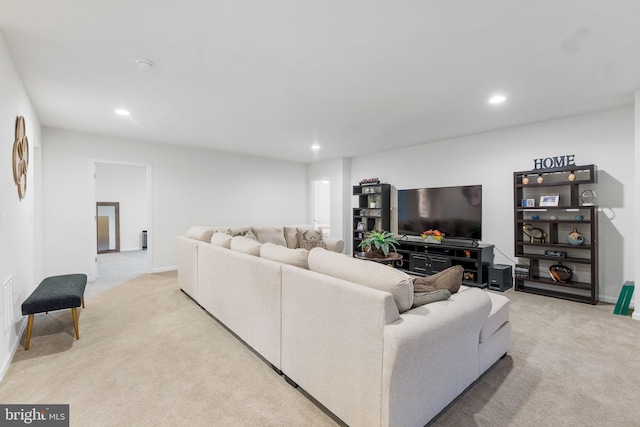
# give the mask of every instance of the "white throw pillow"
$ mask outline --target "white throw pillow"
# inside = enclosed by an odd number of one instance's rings
[[[260,256],[263,258],[295,266],[301,268],[308,269],[308,251],[304,249],[293,249],[271,243],[264,243],[260,250]]]
[[[256,256],[260,256],[260,250],[261,244],[255,240],[240,236],[236,236],[231,239],[230,249],[233,250]]]
[[[232,237],[229,235],[225,233],[219,232],[217,232],[212,235],[210,243],[213,245],[223,247],[229,249],[231,248],[231,243]]]
[[[189,228],[186,234],[186,237],[193,239],[202,241],[206,242],[210,242],[211,237],[214,231],[212,226],[194,226]]]
[[[319,248],[314,248],[309,253],[308,259],[309,269],[314,271],[376,289],[392,293],[400,313],[411,309],[414,299],[413,282],[411,276],[392,267],[371,261],[360,260],[346,255]]]

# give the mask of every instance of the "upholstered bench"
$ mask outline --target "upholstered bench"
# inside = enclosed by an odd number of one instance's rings
[[[78,318],[77,307],[82,306],[84,309],[84,291],[86,286],[87,278],[86,274],[70,274],[68,275],[53,276],[44,279],[27,299],[22,303],[22,315],[28,315],[27,335],[26,338],[25,350],[28,350],[32,333],[34,318],[34,314],[39,313],[71,308],[73,319],[76,339],[79,339]]]

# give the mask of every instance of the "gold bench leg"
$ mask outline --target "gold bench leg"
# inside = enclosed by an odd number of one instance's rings
[[[71,309],[73,318],[75,334],[76,335],[76,339],[80,339],[79,338],[78,317],[77,308],[75,307]]]
[[[27,333],[25,347],[25,351],[29,349],[30,341],[32,333],[34,318],[34,314],[30,314],[28,317]]]
[[[82,307],[84,310],[85,306],[84,295],[83,297],[82,295]]]

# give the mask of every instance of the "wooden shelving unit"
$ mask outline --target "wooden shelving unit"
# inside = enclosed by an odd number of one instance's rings
[[[390,200],[391,190],[391,184],[372,184],[370,185],[361,185],[353,186],[353,195],[357,197],[357,207],[353,208],[352,224],[353,238],[353,253],[360,252],[358,246],[362,240],[366,237],[366,233],[370,231],[390,231],[391,204]],[[375,197],[375,203],[371,202]]]
[[[592,304],[598,303],[598,235],[597,206],[581,203],[580,196],[583,185],[596,183],[596,169],[594,165],[587,165],[541,170],[514,172],[514,252],[520,263],[516,267],[515,290]],[[572,278],[566,282],[554,281],[549,273],[549,267],[556,264],[561,264],[572,269]],[[567,237],[575,228],[585,238],[581,245],[568,244]],[[558,206],[540,206],[541,197],[550,195],[558,196]],[[528,229],[535,228],[534,235],[538,238],[533,239],[522,230],[526,223]],[[546,251],[565,253],[564,257],[549,256]],[[526,199],[534,201],[534,206],[527,206]],[[569,179],[570,174],[574,174],[574,180]],[[537,182],[538,178],[542,178],[542,182]]]

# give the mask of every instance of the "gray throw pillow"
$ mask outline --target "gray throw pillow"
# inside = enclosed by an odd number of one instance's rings
[[[432,292],[428,292],[414,293],[414,300],[412,308],[434,302],[448,299],[452,294],[446,289],[439,289]]]

